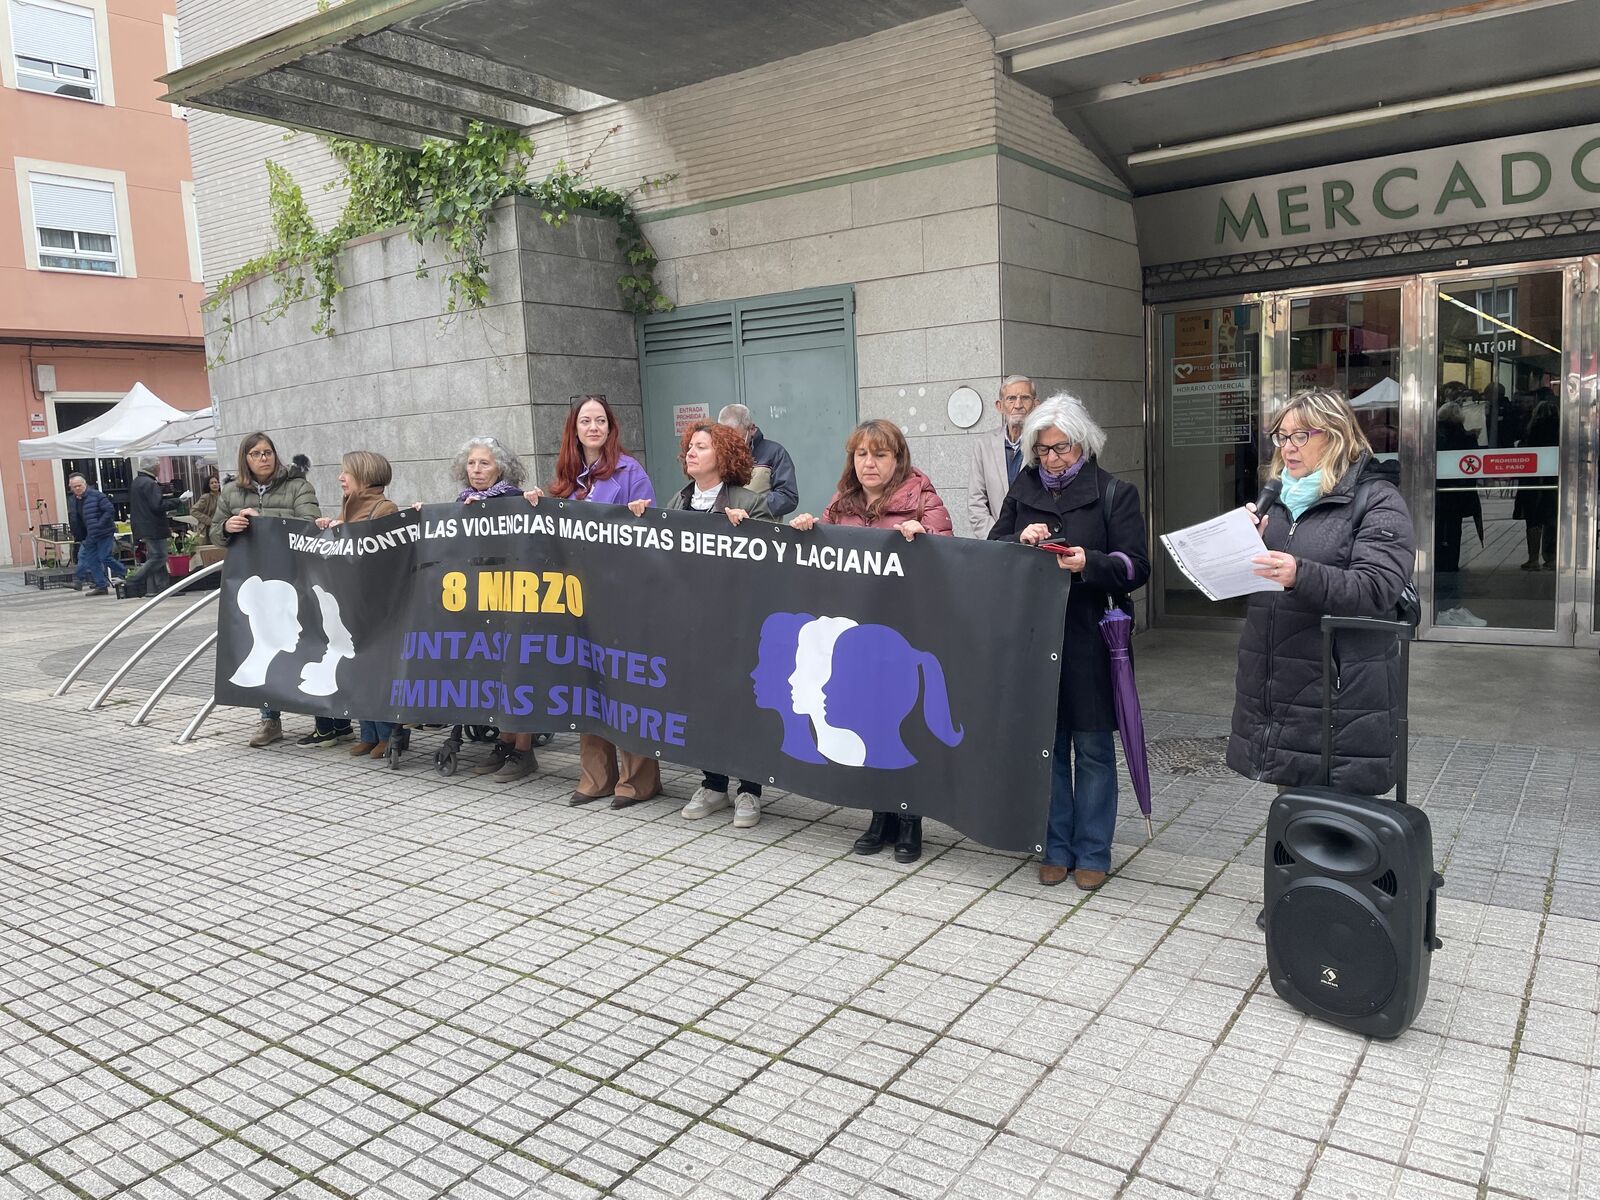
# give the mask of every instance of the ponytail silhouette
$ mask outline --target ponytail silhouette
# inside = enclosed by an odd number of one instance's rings
[[[895,629],[881,625],[859,625],[840,634],[833,647],[832,674],[824,688],[826,721],[832,726],[856,732],[865,746],[864,766],[892,769],[913,765],[917,760],[904,744],[900,728],[923,697],[923,720],[938,739],[950,747],[960,744],[964,733],[953,721],[942,668],[934,656],[916,649]]]

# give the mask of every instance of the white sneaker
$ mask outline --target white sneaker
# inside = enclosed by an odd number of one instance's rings
[[[729,798],[726,792],[719,792],[703,786],[696,789],[690,800],[680,812],[685,819],[701,819],[729,805]]]
[[[758,824],[761,814],[760,799],[752,793],[740,791],[734,801],[735,813],[732,824],[737,828],[750,828]]]
[[[1486,620],[1477,616],[1463,607],[1458,607],[1439,612],[1436,617],[1435,624],[1442,626],[1471,627],[1483,627],[1489,624]]]

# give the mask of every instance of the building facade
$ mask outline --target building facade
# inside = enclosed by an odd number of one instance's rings
[[[1083,397],[1111,436],[1104,464],[1140,486],[1154,535],[1254,498],[1265,454],[1264,423],[1294,389],[1334,386],[1353,398],[1377,453],[1397,458],[1416,523],[1425,638],[1600,645],[1596,622],[1596,281],[1600,276],[1600,88],[1581,30],[1597,17],[1591,0],[1462,7],[1412,0],[1376,16],[1364,6],[1081,5],[1050,23],[1020,0],[852,7],[817,0],[794,11],[736,14],[692,31],[573,5],[558,28],[523,29],[493,1],[401,0],[317,16],[281,0],[276,14],[298,22],[249,47],[225,0],[192,0],[215,57],[176,77],[174,93],[221,110],[193,121],[201,210],[226,205],[227,219],[201,226],[210,273],[259,253],[266,224],[264,182],[250,183],[228,147],[282,135],[238,116],[412,144],[511,93],[559,113],[528,117],[537,174],[565,161],[618,188],[668,177],[637,197],[674,311],[638,323],[629,435],[658,469],[680,421],[736,398],[811,464],[805,504],[821,504],[844,430],[866,416],[895,419],[954,511],[963,509],[973,439],[996,434],[991,399],[1002,376],[1016,372]],[[1236,607],[1207,603],[1156,553],[1158,572],[1146,597],[1153,620],[1188,623],[1237,616]],[[270,420],[274,381],[243,370],[224,389]],[[557,377],[528,372],[534,404],[585,390],[581,361]],[[1542,55],[1496,54],[1465,88],[1455,68],[1486,38]],[[290,142],[314,183],[330,164],[302,134]],[[541,286],[559,303],[561,282],[523,276],[524,301]],[[531,417],[526,450],[547,454]],[[589,90],[574,104],[555,85]]]
[[[184,111],[163,101],[157,77],[179,64],[178,28],[173,0],[5,0],[0,6],[0,465],[0,563],[32,561],[29,533],[36,523],[63,520],[65,473],[80,469],[119,499],[129,483],[125,462],[19,462],[16,441],[69,429],[103,412],[139,381],[176,408],[195,409],[209,404],[200,309],[203,279]]]

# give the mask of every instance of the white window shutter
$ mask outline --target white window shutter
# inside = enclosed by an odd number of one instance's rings
[[[98,59],[93,12],[76,5],[45,5],[26,0],[9,0],[14,50],[17,55],[98,71]]]
[[[60,229],[117,236],[115,195],[113,185],[89,180],[66,180],[55,177],[30,176],[35,227]]]

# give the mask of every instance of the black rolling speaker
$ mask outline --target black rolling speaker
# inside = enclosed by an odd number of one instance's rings
[[[1436,896],[1444,881],[1433,869],[1431,826],[1424,812],[1404,802],[1406,723],[1403,715],[1398,727],[1399,801],[1387,801],[1348,794],[1325,786],[1295,787],[1279,795],[1271,806],[1265,840],[1263,912],[1269,977],[1278,996],[1307,1014],[1366,1036],[1392,1038],[1404,1032],[1416,1018],[1426,997],[1432,952],[1441,945],[1436,934]],[[1390,630],[1400,635],[1403,696],[1410,626],[1371,618],[1323,618],[1326,646],[1340,629]],[[1324,738],[1324,773],[1331,753],[1331,732]],[[1331,700],[1325,703],[1325,718],[1331,731]]]

